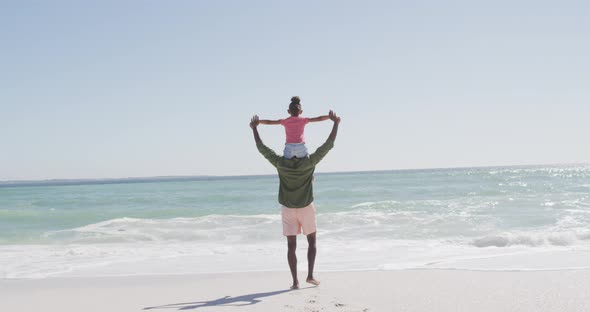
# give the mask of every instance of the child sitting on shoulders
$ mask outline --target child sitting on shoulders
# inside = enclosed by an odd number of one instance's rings
[[[282,124],[285,128],[286,138],[286,142],[284,150],[284,157],[290,159],[294,157],[298,158],[302,158],[306,157],[308,153],[305,145],[304,132],[305,125],[310,122],[317,122],[327,120],[329,119],[329,115],[323,115],[318,117],[312,118],[301,117],[302,111],[299,96],[292,96],[288,111],[291,116],[285,119],[273,120],[259,120],[259,124],[274,125]]]

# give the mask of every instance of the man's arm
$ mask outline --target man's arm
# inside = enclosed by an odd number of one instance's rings
[[[336,115],[332,110],[329,114],[329,119],[333,120],[333,127],[329,136],[325,143],[317,149],[314,153],[310,155],[310,159],[314,165],[320,162],[325,156],[332,148],[337,135],[339,125],[341,118]]]
[[[270,125],[279,125],[281,122],[280,118],[279,120],[259,120],[260,125],[261,124]]]
[[[250,125],[253,131],[254,138],[258,150],[272,165],[276,167],[278,161],[282,158],[276,154],[273,150],[264,145],[260,137],[258,132],[257,127],[260,121],[258,116],[254,115],[251,120]]]
[[[328,116],[330,120],[331,119],[334,122],[332,130],[328,138],[328,140],[335,141],[337,134],[339,124],[341,120],[341,118],[336,115],[331,109]]]
[[[255,141],[258,146],[259,143],[262,144],[257,128],[258,125],[260,121],[258,116],[256,115],[255,115],[251,118],[250,127],[252,128],[254,136]]]
[[[329,115],[324,115],[320,116],[312,118],[308,118],[309,122],[318,122],[330,119]]]

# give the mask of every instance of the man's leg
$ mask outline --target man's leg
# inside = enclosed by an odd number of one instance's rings
[[[307,235],[308,245],[307,260],[308,258],[308,275],[306,281],[307,282],[314,285],[320,285],[319,281],[315,280],[313,276],[314,265],[315,261],[316,253],[316,232]]]
[[[296,245],[297,239],[296,235],[288,235],[287,237],[288,249],[288,262],[292,276],[293,280],[293,285],[290,287],[293,289],[298,289],[299,285],[297,275],[297,268]]]

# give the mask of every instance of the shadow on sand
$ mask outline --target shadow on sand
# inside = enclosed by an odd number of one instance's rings
[[[243,295],[234,297],[230,296],[226,296],[221,298],[207,301],[202,301],[183,303],[170,304],[159,306],[147,307],[142,310],[161,309],[169,309],[188,310],[200,308],[204,307],[219,306],[243,306],[252,305],[261,302],[260,298],[268,297],[273,296],[292,291],[294,291],[290,289],[286,289],[288,290],[283,290],[268,292]],[[296,291],[300,291],[307,288],[303,288]]]

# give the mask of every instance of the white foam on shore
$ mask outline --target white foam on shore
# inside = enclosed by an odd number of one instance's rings
[[[264,239],[271,238],[269,231],[278,232],[280,228],[280,215],[252,215],[248,216],[216,215],[194,218],[149,219],[127,218],[114,219],[71,229],[46,232],[43,236],[46,241],[53,243],[91,244],[116,243],[169,242],[196,242],[203,241],[226,242],[230,240]]]
[[[84,245],[74,244],[52,245],[24,245],[0,246],[0,278],[29,278],[175,274],[181,274],[286,270],[286,242],[280,237],[275,240],[263,243],[236,244],[194,243],[127,243]],[[556,270],[590,268],[590,246],[555,246],[540,249],[523,246],[481,248],[472,246],[458,245],[442,241],[364,240],[351,241],[327,239],[319,239],[316,266],[317,271],[428,269],[511,270]],[[306,267],[307,242],[301,236],[298,241],[298,257],[302,268]]]
[[[246,216],[212,215],[195,218],[147,219],[119,218],[66,230],[45,232],[44,237],[45,244],[31,245],[0,245],[0,278],[41,278],[55,276],[94,276],[207,273],[220,272],[285,270],[286,242],[282,236],[280,214]],[[430,268],[493,270],[535,270],[585,268],[590,266],[590,231],[571,215],[562,218],[558,224],[551,227],[499,232],[490,231],[490,227],[479,218],[466,213],[434,214],[421,211],[397,211],[354,210],[345,212],[318,214],[318,258],[316,262],[318,271],[423,269]],[[305,267],[307,242],[300,236],[298,254],[301,264]],[[362,206],[374,204],[363,202]]]
[[[590,239],[590,231],[583,229],[578,230],[560,231],[550,232],[552,231],[536,232],[509,232],[484,236],[472,240],[471,244],[476,247],[505,247],[521,245],[524,246],[536,247],[543,246],[570,246],[580,244],[586,244]]]

